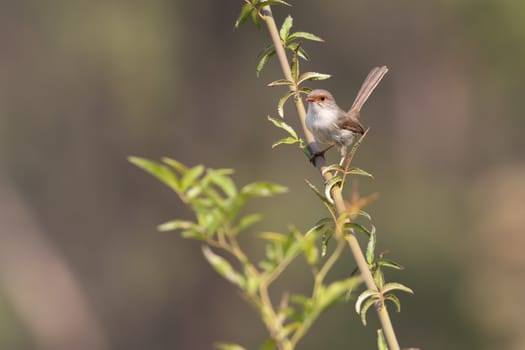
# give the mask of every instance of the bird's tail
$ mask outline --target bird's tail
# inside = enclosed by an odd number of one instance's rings
[[[388,71],[388,69],[385,65],[381,67],[376,67],[371,70],[362,85],[349,111],[349,112],[359,112],[364,104],[383,77]]]

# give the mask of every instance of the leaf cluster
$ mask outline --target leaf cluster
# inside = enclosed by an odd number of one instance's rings
[[[367,171],[350,165],[357,150],[369,130],[351,148],[345,167],[332,165],[323,168],[324,188],[320,190],[308,180],[307,184],[328,210],[330,216],[320,219],[305,234],[292,227],[286,233],[274,232],[259,232],[256,236],[265,242],[264,257],[260,262],[253,262],[242,249],[236,237],[262,218],[259,213],[243,214],[243,209],[249,200],[259,197],[267,197],[287,192],[285,187],[270,182],[255,182],[239,187],[233,182],[231,169],[213,169],[198,165],[189,167],[171,158],[164,158],[159,162],[137,157],[129,157],[130,162],[152,175],[176,193],[183,202],[191,208],[195,215],[195,220],[172,220],[157,226],[160,231],[180,230],[183,237],[201,241],[203,256],[218,274],[237,287],[259,314],[268,331],[269,337],[260,346],[259,350],[293,350],[319,316],[329,307],[339,301],[346,301],[362,281],[354,275],[357,269],[345,278],[329,282],[326,277],[342,254],[348,240],[353,251],[359,244],[353,237],[361,234],[368,239],[365,260],[359,267],[368,286],[375,286],[364,291],[357,297],[355,308],[365,326],[367,310],[372,306],[381,311],[388,299],[400,312],[400,302],[394,291],[414,292],[400,283],[385,281],[383,268],[402,269],[401,265],[384,257],[386,252],[376,253],[377,238],[375,226],[371,222],[371,216],[363,209],[376,198],[375,194],[363,198],[354,190],[350,201],[336,207],[332,193],[341,193],[349,174],[373,178]],[[318,35],[302,31],[292,32],[293,18],[288,15],[278,31],[268,6],[277,5],[292,6],[283,0],[245,0],[235,24],[237,29],[249,19],[258,27],[264,22],[268,23],[273,43],[260,50],[256,71],[258,76],[273,56],[279,54],[281,64],[290,56],[291,64],[282,66],[286,78],[268,83],[269,87],[284,86],[289,90],[277,102],[277,113],[283,118],[285,104],[292,96],[299,110],[304,111],[300,95],[311,93],[311,88],[303,86],[305,82],[328,79],[331,75],[315,72],[300,72],[300,61],[310,58],[303,46],[303,41],[324,42]],[[272,284],[298,256],[304,258],[312,273],[313,287],[310,296],[287,291],[281,295],[278,305],[271,300],[269,290]],[[284,144],[296,145],[312,160],[312,156],[304,141],[293,128],[282,120],[268,116],[268,120],[276,127],[286,132],[287,136],[275,142],[272,147]],[[378,349],[384,349],[396,342],[378,330]],[[215,348],[223,350],[245,350],[242,346],[232,343],[217,343]],[[335,241],[335,246],[329,250],[330,241]],[[364,218],[365,224],[358,223]]]
[[[343,301],[347,295],[361,283],[360,277],[350,277],[325,284],[325,277],[339,257],[344,244],[340,245],[325,259],[327,243],[327,232],[333,229],[329,224],[329,220],[321,220],[304,234],[292,227],[287,233],[271,232],[261,232],[256,235],[265,242],[265,257],[256,264],[245,254],[238,242],[236,237],[262,218],[259,214],[240,215],[248,200],[258,197],[267,197],[286,192],[286,187],[266,182],[254,182],[238,188],[231,177],[232,169],[210,169],[200,165],[188,167],[171,158],[163,158],[162,163],[139,157],[129,157],[130,162],[152,175],[176,193],[182,201],[190,207],[195,214],[195,220],[171,220],[158,226],[160,231],[181,230],[182,237],[199,240],[204,243],[202,249],[204,257],[221,276],[239,288],[245,297],[259,313],[271,336],[261,347],[279,344],[281,348],[292,349],[323,311],[338,301]],[[285,293],[277,307],[269,298],[269,289],[271,285],[294,260],[301,255],[310,268],[314,279],[314,287],[311,295],[291,294]],[[220,343],[216,345],[220,349],[243,349],[239,345],[230,343]],[[325,241],[322,253],[319,248],[321,241]]]
[[[402,271],[403,267],[394,261],[384,258],[386,252],[380,252],[376,258],[375,252],[377,239],[374,225],[371,230],[365,232],[369,238],[366,251],[366,260],[370,270],[373,275],[377,289],[374,290],[370,289],[366,290],[360,294],[356,302],[355,308],[357,313],[360,314],[363,325],[366,325],[366,313],[373,304],[378,309],[385,307],[385,303],[387,300],[393,303],[398,313],[401,309],[400,299],[392,292],[398,290],[413,294],[411,289],[400,283],[394,282],[386,283],[382,268],[390,268]]]
[[[172,220],[158,226],[160,231],[181,230],[183,237],[206,241],[214,238],[216,234],[223,234],[227,232],[231,235],[236,235],[262,218],[257,214],[251,214],[243,216],[239,215],[241,210],[248,200],[255,197],[267,197],[288,191],[285,187],[267,182],[257,182],[246,185],[238,189],[230,176],[234,171],[230,169],[206,169],[201,165],[188,167],[171,158],[164,158],[162,163],[138,157],[129,157],[130,161],[155,177],[171,189],[176,192],[182,201],[190,206],[196,215],[196,221]]]
[[[302,46],[302,40],[307,40],[317,42],[324,42],[324,40],[317,35],[307,32],[302,31],[294,32],[290,32],[293,25],[293,19],[289,14],[284,21],[279,31],[279,35],[283,48],[303,59],[308,61],[311,58]],[[258,54],[259,61],[256,67],[257,74],[259,75],[263,68],[276,53],[275,48],[273,44],[268,44]]]
[[[330,75],[316,72],[306,72],[301,74],[300,69],[300,59],[309,60],[309,56],[302,46],[300,39],[304,39],[312,41],[323,42],[324,40],[313,34],[306,32],[290,32],[293,24],[293,18],[289,15],[284,21],[280,29],[279,34],[281,42],[283,48],[292,53],[290,70],[291,72],[291,78],[287,79],[279,79],[268,84],[269,87],[286,86],[290,89],[279,99],[277,107],[278,113],[280,117],[284,117],[284,105],[289,98],[293,96],[296,100],[300,98],[301,94],[307,94],[312,91],[310,87],[301,87],[302,84],[307,81],[324,80],[330,78]],[[271,44],[265,47],[259,54],[260,60],[256,69],[258,75],[261,72],[265,65],[276,53],[275,47]]]
[[[251,17],[253,23],[259,28],[261,23],[261,19],[264,18],[264,7],[269,6],[281,5],[288,6],[292,6],[290,4],[282,0],[244,0],[245,4],[242,6],[241,11],[235,23],[235,28],[238,29]]]

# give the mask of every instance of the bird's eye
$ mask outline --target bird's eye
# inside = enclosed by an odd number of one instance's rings
[[[325,101],[326,97],[325,96],[321,96],[320,99],[321,101]]]

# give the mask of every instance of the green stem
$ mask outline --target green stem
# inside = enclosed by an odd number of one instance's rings
[[[265,283],[261,283],[259,287],[259,293],[261,300],[261,313],[263,317],[263,320],[271,336],[274,340],[278,349],[281,350],[293,350],[293,346],[288,339],[282,339],[283,330],[283,326],[281,321],[274,310],[273,305],[269,296],[268,289],[268,285]]]
[[[263,17],[274,45],[279,62],[284,75],[287,80],[293,81],[290,65],[280,38],[278,30],[269,5],[262,8]],[[350,234],[345,237],[349,245],[362,277],[368,289],[378,290],[359,243],[354,235]],[[400,348],[387,310],[384,306],[377,309],[378,316],[389,348],[389,350],[399,350]],[[300,121],[308,144],[314,152],[318,149],[313,136],[307,128],[305,122],[306,112],[302,99],[296,97],[295,102]],[[337,212],[339,215],[347,211],[342,195],[340,186],[332,186],[331,193]],[[330,180],[332,176],[330,172],[322,172],[326,165],[326,161],[321,157],[314,158],[314,164],[321,173],[326,184]],[[292,85],[291,90],[295,89]]]
[[[342,253],[345,245],[344,240],[338,238],[338,242],[336,247],[321,269],[317,274],[315,278],[313,294],[314,298],[317,294],[317,290],[324,280],[327,274],[331,269],[337,260],[338,260]]]
[[[268,287],[271,282],[262,280],[258,289],[258,295],[251,295],[245,292],[244,295],[250,303],[256,307],[261,314],[263,320],[271,336],[275,340],[278,350],[293,350],[293,347],[288,339],[281,339],[281,335],[283,334],[283,326],[275,311],[268,292]],[[212,246],[225,250],[232,255],[247,269],[255,276],[259,276],[259,273],[253,264],[251,264],[233,235],[228,235],[228,242],[223,235],[223,240],[218,241],[208,240],[207,243]]]
[[[276,55],[278,59],[284,75],[287,80],[294,81],[291,70],[285,50],[282,44],[276,24],[274,20],[270,6],[266,6],[262,8],[263,19],[266,24],[276,51]],[[306,111],[302,99],[297,97],[297,92],[294,99],[295,101],[296,107],[305,137],[309,146],[315,148],[314,152],[318,149],[313,134],[307,129],[305,121],[306,117]],[[290,86],[290,90],[296,92],[297,88],[294,86]],[[321,160],[321,157],[317,157],[316,160]]]
[[[345,240],[339,239],[336,247],[321,269],[316,275],[312,295],[313,299],[317,298],[318,291],[322,284],[327,274],[341,255],[344,249],[345,245]],[[306,333],[310,328],[319,315],[319,312],[309,315],[308,320],[300,327],[296,330],[291,339],[291,343],[295,346],[299,341]]]

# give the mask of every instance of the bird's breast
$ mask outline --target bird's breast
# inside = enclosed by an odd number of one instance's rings
[[[313,134],[316,140],[321,143],[328,144],[333,144],[338,142],[334,138],[334,134],[338,134],[338,128],[336,124],[337,115],[328,111],[319,111],[315,106],[309,108],[306,117],[306,123],[307,127]]]

